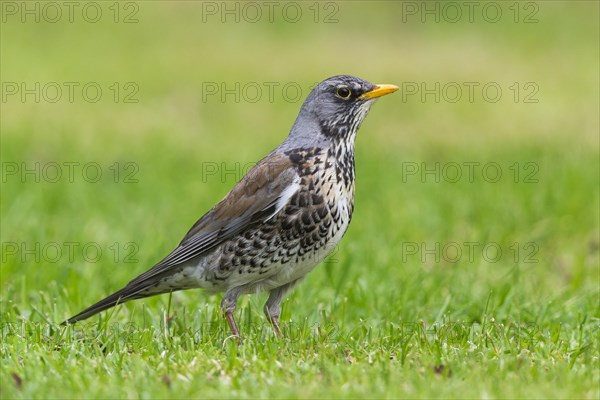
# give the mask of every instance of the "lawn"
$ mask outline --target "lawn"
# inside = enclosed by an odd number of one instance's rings
[[[272,3],[142,1],[121,3],[3,2],[0,30],[1,149],[0,398],[598,398],[600,394],[600,295],[599,2],[324,2]],[[245,343],[240,346],[230,336],[219,309],[220,296],[190,290],[131,302],[65,329],[59,323],[119,288],[172,250],[190,226],[228,192],[250,167],[284,139],[306,95],[316,82],[336,74],[353,74],[374,82],[396,84],[402,90],[378,100],[361,128],[356,143],[356,202],[352,225],[339,246],[284,300],[281,321],[284,339],[276,339],[262,313],[266,293],[242,297],[236,314]]]

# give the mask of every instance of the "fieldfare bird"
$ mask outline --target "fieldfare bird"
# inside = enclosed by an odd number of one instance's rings
[[[260,291],[270,291],[264,310],[277,336],[281,335],[279,326],[280,306],[283,296],[333,250],[348,228],[353,213],[355,184],[354,145],[356,133],[375,99],[399,89],[393,85],[376,85],[352,76],[334,76],[319,83],[307,97],[286,140],[252,168],[219,203],[195,223],[177,247],[160,262],[128,283],[125,287],[62,323],[70,324],[127,301],[185,289],[201,288],[211,292],[225,292],[221,305],[233,335],[240,336],[233,316],[239,295]]]

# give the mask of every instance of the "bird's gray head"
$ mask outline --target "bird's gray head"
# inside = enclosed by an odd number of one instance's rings
[[[338,75],[327,79],[319,83],[311,92],[303,104],[297,119],[286,142],[292,142],[296,146],[300,142],[305,145],[317,145],[323,142],[341,142],[353,141],[360,125],[366,116],[372,103],[379,97],[397,90],[398,86],[390,85],[376,85],[354,76]]]

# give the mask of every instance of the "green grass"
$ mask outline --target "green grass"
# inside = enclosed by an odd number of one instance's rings
[[[599,398],[600,360],[598,2],[539,2],[538,23],[438,23],[402,22],[401,2],[338,2],[337,24],[316,24],[307,18],[294,25],[278,19],[273,23],[202,23],[201,2],[139,2],[138,24],[90,23],[20,23],[10,19],[1,25],[1,82],[98,82],[107,93],[98,103],[9,99],[1,103],[2,190],[0,194],[2,260],[0,270],[0,398],[17,398]],[[498,103],[463,98],[455,103],[396,93],[377,102],[358,135],[356,209],[350,229],[338,248],[283,303],[282,326],[286,338],[277,341],[261,312],[266,293],[242,297],[236,315],[245,340],[241,347],[231,339],[219,311],[219,297],[192,290],[132,302],[71,327],[59,327],[61,321],[116,290],[170,251],[190,226],[234,185],[243,172],[282,140],[301,106],[277,93],[272,102],[264,96],[255,102],[202,98],[203,83],[293,82],[306,90],[315,82],[337,73],[351,73],[379,83],[405,83],[498,82],[504,94]],[[138,103],[113,102],[110,84],[136,82]],[[513,102],[512,83],[536,83],[538,103]],[[82,165],[98,165],[104,175],[95,184],[84,180]],[[38,162],[41,174],[9,175],[7,168],[34,168]],[[63,175],[56,183],[48,180],[52,163],[62,166]],[[500,168],[502,176],[490,183],[493,171],[482,167]],[[420,176],[421,170],[438,166],[439,173]],[[64,163],[76,162],[72,181]],[[452,182],[456,164],[462,168],[462,177]],[[471,182],[466,165],[475,165]]]

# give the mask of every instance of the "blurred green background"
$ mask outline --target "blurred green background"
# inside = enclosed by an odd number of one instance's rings
[[[66,5],[50,6],[43,2],[3,2],[1,33],[1,130],[2,190],[0,196],[2,259],[0,279],[2,322],[56,323],[117,289],[170,251],[196,219],[222,198],[248,168],[284,139],[312,85],[330,76],[349,73],[377,83],[397,84],[402,90],[377,102],[360,130],[356,145],[357,182],[355,215],[347,235],[326,264],[316,269],[284,304],[284,321],[333,322],[352,331],[361,325],[384,330],[391,323],[422,321],[429,325],[442,320],[480,321],[484,315],[505,321],[532,321],[541,327],[580,326],[597,336],[599,312],[599,2],[571,1],[474,3],[474,10],[464,3],[372,1],[279,3],[153,1],[76,3],[71,16]],[[219,298],[188,292],[174,294],[172,308],[193,318],[217,307]],[[168,295],[124,306],[115,318],[124,322],[160,314],[167,306]],[[424,249],[464,242],[477,242],[475,257],[428,256]],[[594,396],[597,373],[565,385],[564,395]],[[495,164],[503,173],[496,182],[488,182],[478,166],[471,182],[464,163]],[[249,319],[261,320],[263,295],[239,302]],[[462,388],[476,398],[486,391],[499,396],[502,388],[476,380]],[[487,242],[499,245],[504,254],[491,263],[479,252]],[[383,387],[351,391],[348,395],[399,394]],[[464,168],[456,183],[441,171],[456,164]],[[101,258],[81,254],[86,243],[102,250]],[[592,362],[585,368],[598,367],[598,343],[591,342]],[[305,391],[287,393],[293,396],[319,395],[307,384]],[[515,396],[540,395],[535,386],[531,392],[515,390]],[[353,375],[342,374],[329,376],[335,384]],[[4,347],[3,357],[10,358],[17,347]],[[424,168],[440,168],[434,174],[420,175]],[[103,173],[97,182],[89,182],[98,168]],[[3,377],[20,368],[7,364]],[[407,254],[407,244],[419,247],[416,254]],[[63,175],[52,182],[56,164]],[[39,396],[46,392],[39,388],[28,394]],[[124,394],[99,390],[98,395]],[[72,257],[67,243],[75,243]],[[419,168],[414,176],[406,168]]]

